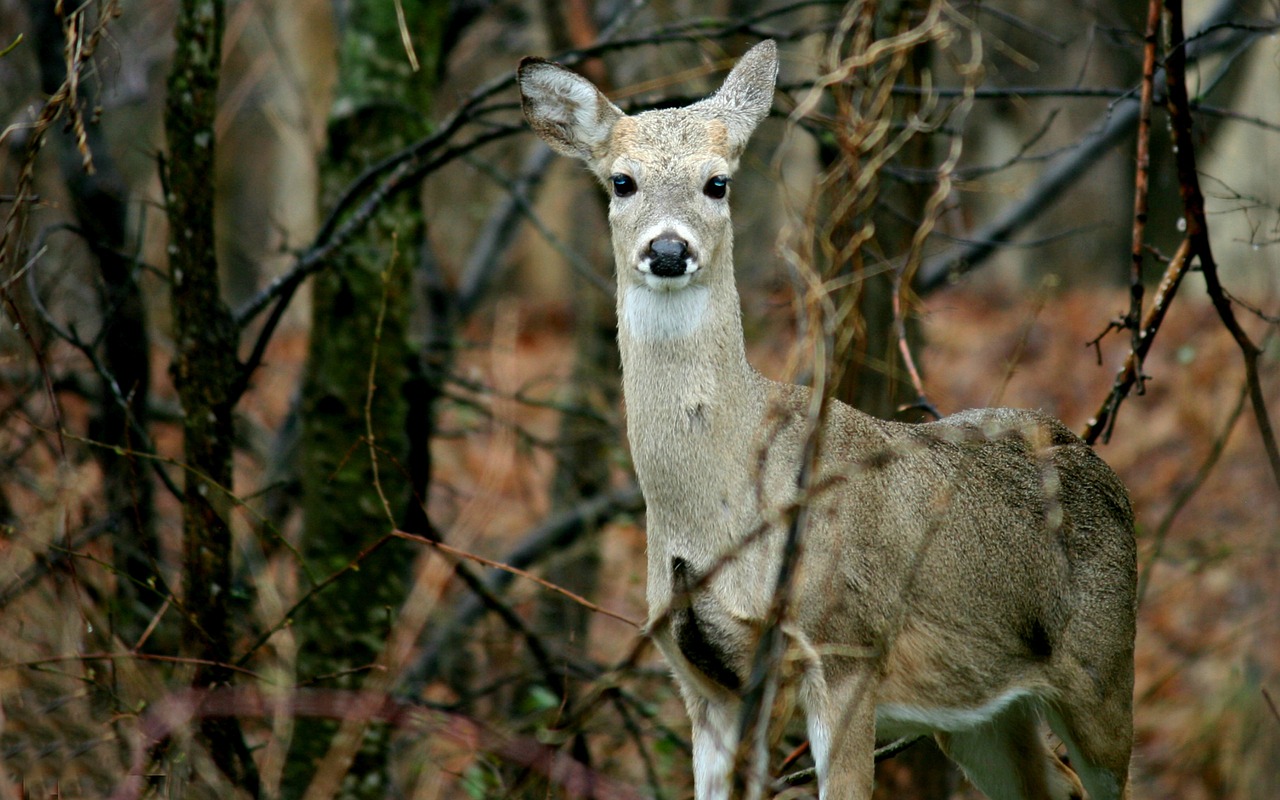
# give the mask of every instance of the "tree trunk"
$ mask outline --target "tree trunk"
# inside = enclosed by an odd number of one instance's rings
[[[183,498],[183,530],[184,594],[182,601],[185,656],[198,661],[192,686],[203,689],[231,683],[231,631],[232,539],[229,516],[232,505],[232,416],[239,373],[236,351],[238,337],[232,317],[221,296],[214,240],[214,130],[224,8],[221,0],[182,0],[178,10],[175,57],[168,80],[164,120],[169,149],[165,190],[170,232],[170,277],[177,357],[171,370],[182,407],[186,476]],[[209,718],[200,720],[200,737],[213,759],[233,784],[257,793],[256,771],[235,718]]]
[[[362,551],[399,526],[420,532],[426,519],[414,498],[425,500],[425,487],[414,477],[429,469],[429,441],[410,444],[409,436],[430,437],[417,418],[426,385],[409,337],[415,253],[426,232],[416,196],[406,193],[389,200],[368,227],[337,253],[313,282],[311,339],[301,398],[300,474],[304,522],[301,549],[313,575],[325,577],[352,563]],[[338,101],[354,110],[330,127],[328,162],[334,165],[322,179],[329,189],[347,184],[367,165],[424,133],[435,82],[444,10],[440,5],[403,6],[421,69],[410,77],[399,74],[406,58],[392,3],[356,2],[341,24]],[[417,551],[405,541],[393,539],[300,610],[294,630],[299,642],[298,681],[311,681],[324,676],[322,685],[357,689],[381,651],[408,589],[409,570]],[[344,797],[382,797],[391,792],[390,735],[385,726],[370,726],[344,785]],[[285,797],[301,794],[338,728],[336,723],[299,719],[283,784]],[[393,102],[414,110],[408,121]]]
[[[86,127],[86,144],[93,155],[94,171],[86,170],[79,152],[67,137],[58,138],[58,160],[69,194],[75,221],[99,269],[103,287],[100,302],[102,351],[100,357],[105,374],[99,375],[100,403],[89,436],[101,445],[92,449],[102,470],[107,513],[111,523],[117,586],[116,636],[131,644],[142,632],[150,616],[139,590],[154,578],[158,552],[154,529],[153,486],[147,463],[135,455],[147,447],[134,432],[146,427],[150,380],[150,360],[148,323],[135,261],[127,256],[127,188],[98,124]],[[29,4],[43,92],[52,95],[66,78],[64,19],[56,5],[38,0]]]

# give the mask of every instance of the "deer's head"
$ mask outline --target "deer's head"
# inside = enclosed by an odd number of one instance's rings
[[[717,278],[707,273],[720,269],[728,273],[720,278],[732,281],[732,238],[728,202],[730,182],[749,137],[770,109],[777,72],[777,50],[773,41],[762,41],[743,56],[714,95],[684,108],[655,110],[628,116],[606,98],[590,81],[557,64],[532,57],[522,60],[518,74],[524,112],[534,131],[559,153],[584,160],[610,193],[610,220],[620,289],[639,284],[656,291],[669,291]]]

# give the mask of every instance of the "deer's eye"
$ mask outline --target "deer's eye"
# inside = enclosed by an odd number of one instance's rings
[[[710,178],[704,186],[703,191],[706,196],[713,199],[723,199],[726,195],[729,180],[728,176],[718,175]]]
[[[637,187],[633,178],[627,175],[619,173],[611,176],[611,181],[613,192],[616,197],[628,197],[635,193]]]

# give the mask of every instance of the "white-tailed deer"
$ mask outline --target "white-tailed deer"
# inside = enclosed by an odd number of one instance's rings
[[[730,796],[744,687],[771,604],[785,538],[788,507],[801,499],[810,511],[785,623],[791,677],[805,715],[822,798],[833,800],[871,796],[875,738],[930,732],[979,788],[992,798],[1047,798],[1128,796],[1135,623],[1135,547],[1129,498],[1113,471],[1061,423],[1035,411],[972,410],[924,426],[883,422],[836,402],[827,413],[814,491],[800,498],[798,482],[810,405],[808,388],[766,380],[747,363],[733,265],[728,186],[749,137],[770,109],[777,70],[776,46],[765,40],[744,55],[715,95],[687,107],[626,115],[585,79],[554,63],[527,57],[518,72],[525,116],[555,151],[584,160],[609,191],[628,439],[647,508],[649,630],[675,672],[693,724],[694,778],[699,800]],[[1071,767],[1064,766],[1040,737],[1043,718],[1067,745]]]

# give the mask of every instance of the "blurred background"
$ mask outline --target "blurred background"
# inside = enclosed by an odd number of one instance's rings
[[[1188,2],[1179,45],[1171,1],[1158,18],[1149,132],[1141,122],[1147,2],[929,2],[549,0],[0,0],[0,790],[0,797],[692,797],[688,721],[661,659],[644,637],[644,519],[623,436],[605,194],[580,163],[553,156],[522,124],[513,70],[524,54],[556,59],[587,75],[628,113],[689,102],[712,92],[738,55],[764,37],[779,41],[782,67],[773,115],[758,130],[733,186],[736,261],[751,363],[770,378],[804,381],[812,374],[813,286],[828,300],[842,399],[876,415],[914,421],[986,404],[1044,408],[1090,438],[1129,486],[1137,510],[1140,576],[1134,796],[1261,799],[1280,792],[1280,493],[1258,411],[1280,408],[1280,366],[1270,343],[1280,309],[1280,8],[1274,0]],[[878,764],[878,797],[978,797],[927,742]],[[779,796],[809,796],[802,727],[780,730],[773,762]],[[1184,55],[1192,127],[1166,111],[1169,54]],[[1201,230],[1212,244],[1214,273],[1178,257],[1181,242]],[[1117,374],[1139,338],[1146,357],[1122,406]],[[1145,214],[1134,216],[1140,141],[1149,143]],[[1189,149],[1205,212],[1187,204]],[[1178,276],[1177,293],[1157,290],[1164,273]]]

